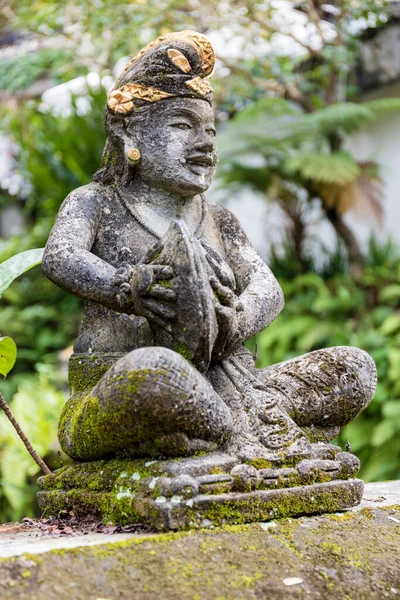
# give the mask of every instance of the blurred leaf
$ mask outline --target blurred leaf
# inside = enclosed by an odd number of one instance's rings
[[[386,443],[400,428],[400,424],[390,418],[379,423],[374,430],[371,441],[372,447],[378,447]]]
[[[40,248],[26,251],[18,254],[0,264],[0,297],[10,285],[14,279],[21,275],[35,266],[41,263],[44,249]]]
[[[379,330],[383,335],[388,335],[393,333],[397,331],[400,327],[400,314],[394,313],[393,313],[386,318],[380,327]]]
[[[392,418],[397,419],[400,423],[400,399],[396,400],[393,400],[385,403],[382,409],[382,412],[384,416],[388,418]]]
[[[323,153],[301,152],[288,157],[284,163],[283,168],[290,174],[297,174],[305,179],[309,179],[314,181],[328,183],[345,184],[356,180],[360,173],[360,168],[352,156],[345,152],[339,152],[327,154]]]
[[[0,374],[6,377],[13,367],[15,363],[17,354],[17,349],[16,345],[14,341],[11,337],[6,336],[4,337],[0,337]]]
[[[400,302],[400,284],[393,284],[383,288],[380,292],[380,300],[384,303],[393,299],[397,300],[397,302]]]

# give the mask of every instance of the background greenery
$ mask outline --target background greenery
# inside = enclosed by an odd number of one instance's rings
[[[387,20],[384,1],[335,1],[329,20],[336,36],[326,36],[324,26],[326,1],[307,0],[297,6],[317,35],[318,43],[312,46],[286,32],[301,51],[296,57],[277,55],[271,50],[222,60],[214,78],[220,152],[219,185],[227,197],[237,188],[250,188],[281,207],[288,219],[284,254],[272,253],[271,266],[286,294],[286,309],[269,328],[257,336],[261,367],[325,346],[354,345],[369,351],[377,363],[379,378],[377,397],[367,410],[343,432],[340,444],[348,440],[362,461],[362,476],[367,480],[400,478],[400,385],[398,375],[400,368],[400,257],[394,244],[372,241],[365,253],[342,216],[360,199],[379,221],[382,207],[378,164],[358,162],[344,147],[345,135],[399,107],[399,101],[394,99],[358,104],[354,71],[361,39],[348,25],[361,17],[374,18],[377,28]],[[30,191],[0,190],[0,208],[14,204],[23,208],[27,231],[0,242],[0,263],[20,251],[44,246],[61,202],[72,189],[87,183],[99,164],[104,141],[102,114],[107,92],[101,87],[89,87],[82,93],[91,106],[83,115],[79,97],[72,98],[69,115],[59,116],[43,109],[41,98],[31,91],[33,83],[48,79],[52,86],[93,71],[109,77],[118,58],[131,55],[156,36],[167,31],[191,28],[206,32],[229,28],[244,47],[260,48],[280,32],[272,2],[207,2],[168,0],[141,2],[71,0],[67,5],[53,0],[5,1],[0,24],[5,32],[18,32],[39,44],[35,52],[22,51],[11,58],[0,59],[0,87],[5,101],[1,110],[2,130],[17,146],[16,169],[23,177]],[[36,448],[52,467],[60,466],[56,436],[57,419],[67,391],[62,351],[73,343],[80,320],[81,302],[45,280],[38,267],[14,282],[1,299],[0,334],[13,336],[18,346],[18,359],[12,374],[1,383],[1,390]],[[4,418],[0,414],[0,522],[34,514],[37,468]],[[337,251],[316,264],[306,250],[308,236],[307,213],[316,203],[337,234]]]

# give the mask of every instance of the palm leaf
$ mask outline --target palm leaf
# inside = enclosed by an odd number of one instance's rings
[[[345,152],[335,152],[328,154],[312,152],[300,152],[288,157],[283,166],[284,170],[291,176],[297,175],[303,179],[323,183],[332,183],[342,185],[356,180],[360,174],[360,167],[349,153]]]
[[[360,169],[360,174],[357,180],[343,184],[333,183],[322,183],[318,182],[313,186],[327,208],[334,208],[342,215],[350,209],[356,210],[360,217],[365,219],[371,217],[379,223],[382,223],[383,213],[383,196],[382,181],[376,174],[376,164],[370,161],[357,163]]]
[[[357,130],[363,124],[374,119],[375,115],[373,109],[366,104],[361,104],[347,102],[343,103],[337,103],[320,109],[308,115],[304,116],[304,120],[309,123],[311,130],[316,130],[321,134],[328,134],[339,129],[347,133]]]

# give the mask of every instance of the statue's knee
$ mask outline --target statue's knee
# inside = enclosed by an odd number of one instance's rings
[[[228,407],[214,390],[209,382],[184,358],[172,350],[161,347],[147,347],[132,351],[117,361],[103,377],[93,391],[94,395],[99,397],[105,413],[114,414],[117,406],[119,411],[124,410],[131,415],[131,420],[151,430],[157,429],[159,434],[180,431],[192,436],[204,439],[218,439],[227,437],[233,428],[231,412]]]
[[[108,387],[116,384],[116,387],[125,387],[129,383],[132,394],[151,393],[154,398],[160,390],[164,396],[168,395],[168,389],[175,398],[181,392],[189,393],[198,375],[194,368],[185,359],[175,352],[167,348],[161,347],[146,347],[133,350],[117,361],[100,383],[100,387]]]
[[[347,391],[347,395],[360,410],[364,409],[371,401],[376,391],[377,379],[377,373],[375,364],[371,356],[366,352],[355,347],[346,346],[327,349],[327,351],[333,354],[338,369],[346,385]]]
[[[331,416],[327,417],[325,425],[338,425],[342,427],[356,418],[358,414],[366,408],[372,400],[375,393],[377,380],[376,367],[374,362],[369,354],[357,348],[344,346],[342,347],[335,347],[324,350],[324,353],[329,353],[332,358],[332,364],[338,376],[336,390],[331,399],[331,403],[325,403],[326,411]]]

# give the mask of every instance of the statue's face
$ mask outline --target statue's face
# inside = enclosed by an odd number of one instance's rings
[[[143,129],[140,141],[138,145],[141,153],[141,160],[137,168],[136,176],[156,187],[171,190],[183,196],[193,196],[208,189],[213,179],[217,160],[214,117],[212,108],[206,101],[188,98],[173,98],[161,102],[153,108],[150,118]]]

